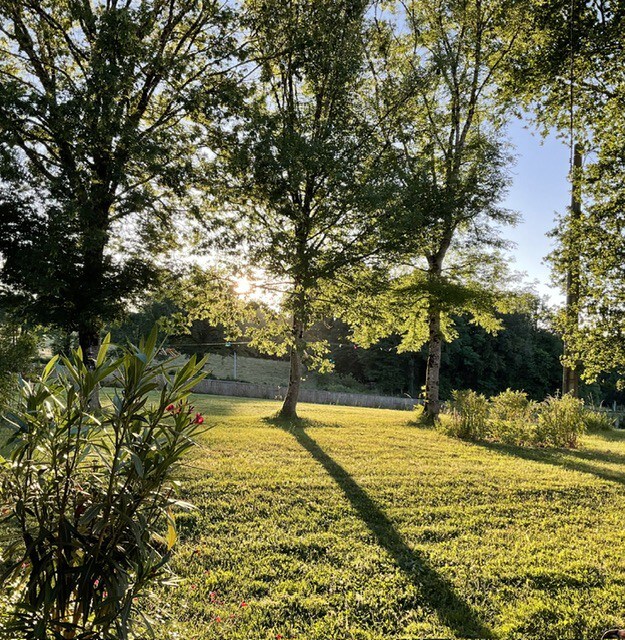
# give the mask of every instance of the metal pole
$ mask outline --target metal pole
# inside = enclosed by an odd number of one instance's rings
[[[233,379],[236,380],[237,378],[237,356],[236,347],[233,352]]]

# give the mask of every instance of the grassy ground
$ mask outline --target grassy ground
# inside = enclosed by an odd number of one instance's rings
[[[275,385],[284,385],[288,383],[289,375],[289,362],[283,361],[255,358],[243,356],[237,356],[237,380],[257,383],[262,382]],[[208,354],[207,368],[211,370],[214,376],[219,379],[233,378],[233,355]]]
[[[181,543],[174,565],[182,584],[168,590],[159,603],[183,638],[199,640],[329,639],[506,638],[581,639],[599,638],[602,628],[625,622],[625,547],[623,543],[625,439],[617,433],[587,437],[579,451],[529,451],[516,448],[467,444],[409,424],[406,412],[303,405],[300,414],[309,421],[296,428],[267,419],[279,406],[268,401],[203,397],[195,401],[213,425],[185,471],[185,494],[200,510],[179,516]]]
[[[237,380],[247,382],[286,386],[289,380],[289,362],[269,359],[241,356],[237,356]],[[321,375],[311,371],[303,381],[302,387],[313,389],[324,389],[349,392],[366,392],[367,388],[363,385],[350,378],[346,378],[333,372]],[[215,378],[223,380],[233,379],[233,355],[207,354],[207,368]],[[174,364],[183,364],[187,360],[182,355]]]

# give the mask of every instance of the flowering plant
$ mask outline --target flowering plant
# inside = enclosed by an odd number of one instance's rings
[[[127,639],[148,623],[141,612],[140,600],[155,584],[172,578],[167,566],[176,538],[174,509],[192,507],[177,499],[173,471],[200,431],[204,419],[185,401],[193,386],[202,378],[203,363],[192,359],[170,376],[155,361],[157,336],[155,331],[137,347],[129,346],[117,357],[109,357],[109,338],[104,341],[93,370],[84,365],[80,351],[69,358],[52,359],[38,379],[21,383],[18,407],[4,418],[10,434],[1,463],[2,530],[8,534],[0,558],[0,584],[3,588],[1,635],[14,639]],[[118,385],[95,413],[90,410],[90,400],[101,384],[112,377]]]

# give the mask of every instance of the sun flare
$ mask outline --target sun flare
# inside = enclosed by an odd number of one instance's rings
[[[243,276],[237,279],[235,289],[236,293],[241,295],[245,295],[251,293],[254,288],[253,284],[247,277]]]

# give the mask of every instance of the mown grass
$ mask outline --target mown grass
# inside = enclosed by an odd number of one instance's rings
[[[285,360],[275,360],[243,356],[237,356],[237,380],[242,382],[259,383],[284,386],[288,385],[290,364]],[[349,392],[364,392],[369,391],[365,385],[358,383],[351,378],[342,376],[334,372],[321,374],[311,371],[306,376],[302,383],[303,388],[314,389],[325,389]],[[233,354],[226,355],[210,353],[207,357],[206,369],[218,380],[232,380],[234,376],[233,359]],[[188,360],[185,356],[180,356],[171,364],[181,365]]]
[[[213,426],[184,471],[184,495],[199,507],[198,511],[178,516],[180,543],[174,564],[182,583],[164,592],[156,605],[180,638],[203,640],[320,639],[513,638],[579,639],[599,637],[602,629],[625,622],[625,557],[623,541],[625,439],[618,433],[585,437],[582,450],[526,450],[513,447],[465,443],[409,424],[410,414],[384,410],[302,405],[302,421],[295,425],[269,419],[279,406],[269,401],[199,397],[194,402]]]

